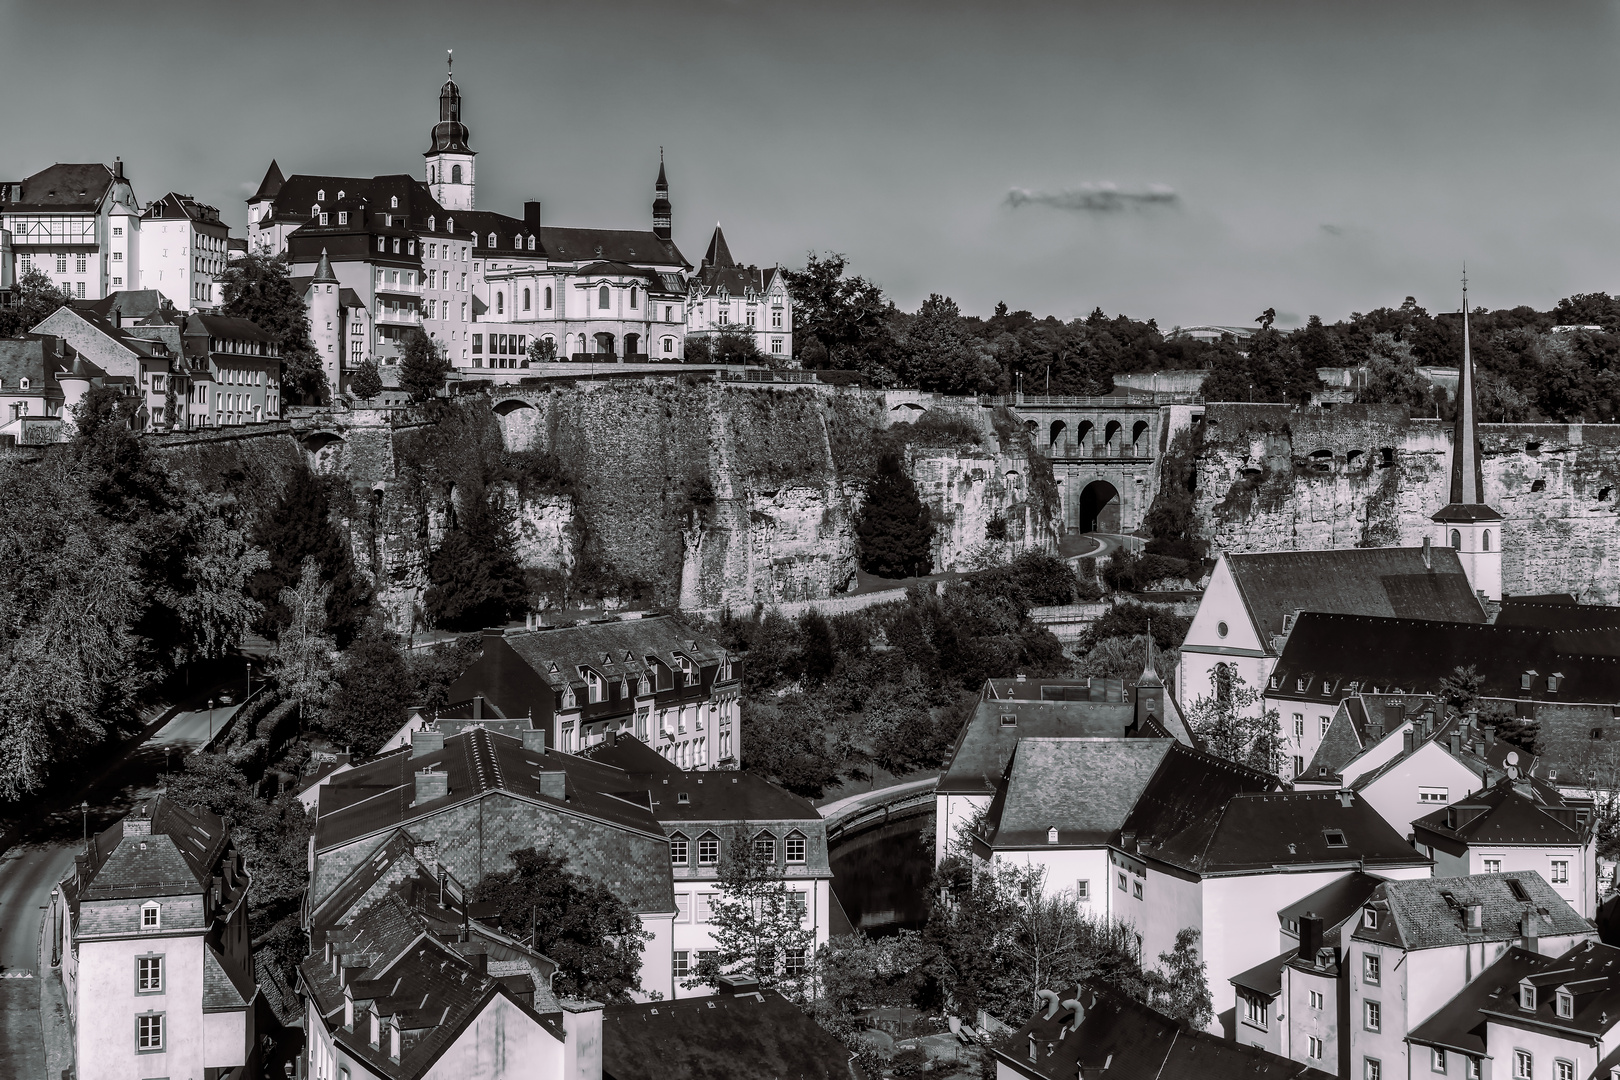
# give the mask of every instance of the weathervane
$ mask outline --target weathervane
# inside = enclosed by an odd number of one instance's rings
[[[449,77],[453,77],[453,49],[447,49],[447,74]]]

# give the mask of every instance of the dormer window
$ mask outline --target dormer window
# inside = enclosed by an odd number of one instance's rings
[[[776,840],[774,836],[768,833],[762,833],[754,838],[753,845],[754,856],[761,861],[775,864],[776,856]]]
[[[322,202],[326,200],[324,189],[319,189],[317,192],[317,201]]]
[[[488,235],[488,246],[494,249],[497,245],[496,233],[492,232]]]
[[[680,805],[690,805],[690,797],[688,792],[679,792],[677,795],[677,803]]]
[[[1013,713],[1003,713],[1000,717],[1000,722],[1002,727],[1013,727],[1017,726],[1017,715]]]
[[[148,902],[142,907],[141,916],[141,928],[144,930],[161,929],[161,906],[155,902]]]
[[[390,199],[390,209],[396,209],[399,207],[399,201],[397,196],[392,196]]]
[[[454,220],[453,217],[447,219],[447,231],[453,233],[454,231]],[[474,241],[476,244],[476,237]]]
[[[1057,844],[1059,840],[1059,831],[1056,825],[1048,828],[1047,837],[1048,844]]]
[[[318,219],[320,214],[320,207],[318,203],[312,206],[310,217],[313,219]]]
[[[1533,682],[1539,673],[1532,669],[1521,674],[1521,689],[1527,691],[1532,688]]]
[[[806,862],[806,855],[807,843],[805,835],[795,830],[789,833],[785,839],[785,859],[788,864],[802,864]]]
[[[380,1047],[380,1016],[373,1010],[370,1014],[370,1045],[375,1049]]]
[[[427,220],[427,226],[430,232],[436,231],[436,223],[435,216],[430,215]]]
[[[1558,693],[1559,685],[1563,677],[1561,673],[1552,673],[1547,678],[1547,691],[1550,693]]]
[[[346,211],[339,211],[338,220],[339,225],[347,225],[348,223],[349,213]]]
[[[590,668],[585,668],[584,673],[587,684],[587,702],[592,703],[599,703],[605,699],[605,683],[601,676]]]
[[[1559,1018],[1569,1019],[1573,1018],[1573,995],[1560,988],[1556,993],[1556,1011]]]
[[[1519,995],[1520,999],[1520,1007],[1525,1010],[1532,1011],[1536,1010],[1536,988],[1528,982],[1521,982]]]
[[[669,842],[670,848],[671,866],[686,867],[689,862],[689,843],[686,837],[680,833],[672,834]]]
[[[337,199],[340,201],[344,199],[346,194],[344,190],[340,190],[337,194]]]
[[[1363,928],[1371,930],[1377,930],[1379,926],[1379,914],[1376,908],[1370,907],[1366,907],[1363,913]]]

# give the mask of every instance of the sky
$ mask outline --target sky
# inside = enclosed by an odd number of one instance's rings
[[[1430,310],[1455,310],[1464,263],[1474,305],[1548,307],[1570,293],[1620,290],[1620,14],[1615,3],[967,3],[773,3],[744,0],[619,0],[615,3],[208,3],[0,2],[0,179],[18,179],[56,161],[122,160],[143,202],[175,189],[216,205],[240,236],[250,195],[273,157],[286,173],[420,174],[450,48],[478,163],[477,207],[521,216],[523,199],[541,199],[546,224],[647,229],[660,145],[665,151],[679,247],[695,264],[718,221],[739,262],[801,266],[808,251],[836,251],[909,311],[936,292],[985,315],[999,302],[1066,319],[1100,308],[1173,325],[1248,323],[1269,307],[1289,326],[1314,313],[1329,321],[1414,296]]]

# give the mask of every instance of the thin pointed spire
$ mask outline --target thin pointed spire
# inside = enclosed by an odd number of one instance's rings
[[[1458,505],[1479,505],[1484,503],[1482,473],[1476,425],[1474,375],[1472,366],[1466,265],[1464,265],[1462,280],[1463,353],[1459,377],[1450,496],[1450,503]]]
[[[1153,648],[1154,644],[1151,627],[1151,619],[1147,623],[1146,646],[1146,658],[1143,672],[1138,681],[1138,687],[1146,686],[1151,687],[1162,687],[1163,683],[1155,668],[1153,660]]]
[[[447,78],[453,78],[453,49],[447,49]]]

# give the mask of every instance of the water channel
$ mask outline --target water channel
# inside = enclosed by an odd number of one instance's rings
[[[833,876],[833,890],[852,926],[874,936],[906,929],[920,929],[926,921],[930,904],[928,888],[933,872],[934,817],[930,814],[883,825],[840,842],[829,852]]]

